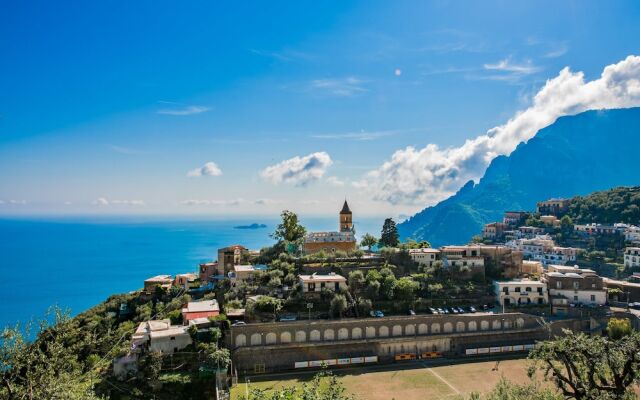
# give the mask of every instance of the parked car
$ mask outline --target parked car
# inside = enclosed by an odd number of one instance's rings
[[[408,315],[414,316],[416,315],[415,311],[410,309],[409,311],[408,309]]]
[[[466,312],[462,307],[456,307],[457,310],[459,314],[462,314]]]
[[[246,325],[246,322],[242,321],[237,321],[233,323],[232,326],[241,326]]]
[[[284,322],[296,321],[297,320],[297,316],[294,314],[285,314],[280,317],[279,321]]]
[[[458,310],[454,307],[449,307],[449,312],[453,314],[458,314]]]
[[[429,312],[432,314],[438,314],[438,311],[435,309],[430,307],[429,309],[428,307]]]
[[[370,312],[370,316],[372,317],[379,318],[384,317],[384,313],[382,311],[378,310],[373,310]]]
[[[475,308],[472,306],[469,307],[469,312],[471,313],[475,313],[477,312],[476,308]]]
[[[441,308],[438,308],[437,310],[439,314],[446,314],[448,313],[445,309]]]

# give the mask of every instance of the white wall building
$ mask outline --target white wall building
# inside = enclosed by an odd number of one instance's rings
[[[640,267],[640,247],[626,247],[624,254],[624,264],[626,268],[633,267]]]
[[[419,249],[409,249],[408,252],[413,261],[423,266],[432,266],[434,262],[440,258],[440,250],[431,248],[423,248]]]
[[[347,280],[343,276],[333,273],[326,275],[314,274],[310,275],[299,275],[299,280],[303,288],[303,293],[321,293],[322,288],[336,292],[347,289]]]
[[[500,281],[494,282],[494,289],[497,300],[500,305],[508,306],[512,306],[534,304],[548,304],[548,294],[545,282],[522,279],[524,280]]]
[[[179,326],[171,325],[169,319],[163,320],[153,320],[140,323],[136,331],[132,337],[133,348],[141,348],[147,346],[150,351],[158,351],[164,354],[172,354],[186,347],[192,343],[187,326]]]
[[[626,228],[624,233],[625,235],[625,241],[630,242],[636,244],[640,244],[640,227],[632,225]]]

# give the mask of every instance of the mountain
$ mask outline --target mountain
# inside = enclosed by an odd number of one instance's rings
[[[436,205],[424,209],[398,226],[401,239],[410,238],[429,241],[435,246],[447,244],[464,244],[481,231],[484,224],[501,219],[505,210],[534,210],[537,201],[555,197],[571,197],[620,186],[640,185],[640,108],[621,109],[588,111],[574,116],[561,117],[553,124],[541,130],[526,143],[522,143],[508,156],[500,156],[494,159],[479,182],[469,181],[454,195]]]
[[[609,224],[620,222],[636,225],[640,224],[640,186],[633,187],[618,187],[605,191],[597,192],[584,196],[577,196],[571,199],[568,206],[567,215],[576,223],[590,223],[595,222]]]

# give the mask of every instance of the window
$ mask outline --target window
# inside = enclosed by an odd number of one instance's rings
[[[537,291],[540,295],[541,293],[542,295],[543,289],[542,287],[538,287],[537,290]]]
[[[339,282],[335,282],[335,291],[338,292],[340,288],[340,286]]]
[[[560,281],[556,281],[556,289],[562,289],[562,282]]]
[[[503,293],[508,294],[509,292],[509,288],[507,287],[503,287]]]
[[[526,287],[526,292],[531,292],[532,290],[532,288],[530,287]]]
[[[315,283],[309,283],[308,286],[308,291],[313,292],[315,291]]]
[[[325,282],[321,282],[321,289],[324,289],[325,287]]]
[[[519,293],[521,290],[521,288],[520,287],[516,287],[515,290],[515,292]]]
[[[175,337],[170,337],[170,340],[173,341],[175,340]]]
[[[575,281],[574,283],[573,281],[573,288],[577,290],[578,288],[579,290],[579,282]]]
[[[591,295],[590,298],[592,302],[595,302],[596,300],[595,295]]]
[[[578,296],[574,296],[573,299],[574,301],[578,301]]]

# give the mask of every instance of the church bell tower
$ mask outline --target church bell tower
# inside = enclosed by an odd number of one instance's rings
[[[340,210],[339,219],[340,232],[353,232],[352,212],[349,208],[346,198],[341,211]]]

